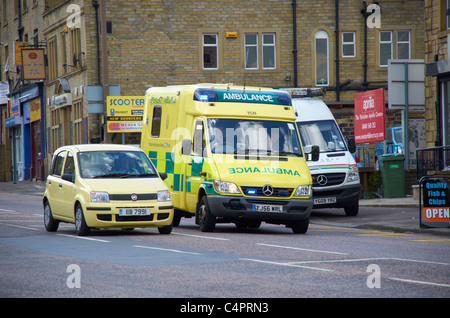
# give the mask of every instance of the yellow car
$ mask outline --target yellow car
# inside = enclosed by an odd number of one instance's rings
[[[173,205],[170,192],[162,179],[167,176],[163,173],[159,174],[145,153],[137,147],[122,145],[89,144],[87,145],[75,145],[60,147],[54,153],[51,167],[46,183],[46,189],[43,197],[44,215],[44,223],[46,230],[52,232],[58,229],[59,222],[67,222],[75,224],[76,233],[81,236],[88,235],[91,228],[120,228],[127,229],[149,227],[157,227],[161,234],[171,234],[173,215]]]

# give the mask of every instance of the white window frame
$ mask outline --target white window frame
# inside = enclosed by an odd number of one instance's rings
[[[250,70],[258,70],[259,68],[259,53],[258,55],[259,34],[257,33],[245,33],[244,36],[244,47],[245,65],[245,69]],[[247,52],[247,48],[256,48],[256,67],[247,67],[247,58],[248,60]],[[252,35],[256,36],[256,44],[248,44],[246,41],[247,37],[246,36],[248,35]]]
[[[394,31],[390,30],[379,31],[379,58],[379,66],[382,67],[387,67],[388,65],[388,61],[385,62],[387,63],[385,64],[381,64],[381,46],[382,44],[386,45],[388,44],[390,45],[390,59],[394,58],[393,57],[393,47],[392,38],[393,32]],[[382,33],[389,33],[390,35],[390,40],[388,41],[382,41],[381,38]],[[389,58],[387,59],[387,60],[389,60]]]
[[[341,36],[342,40],[341,49],[341,54],[343,58],[349,58],[356,57],[356,32],[352,31],[344,31],[346,32],[342,32]],[[345,55],[344,52],[344,46],[352,46],[353,50],[353,54],[351,55]],[[345,41],[343,36],[347,34],[352,34],[352,41]]]
[[[217,33],[203,33],[202,36],[202,66],[203,70],[218,70],[219,68],[219,43],[218,45],[219,38]],[[216,49],[216,67],[205,67],[205,63],[204,56],[205,47],[215,47]],[[205,43],[205,36],[211,36],[215,37],[216,41],[216,43],[215,44]]]
[[[327,86],[330,84],[329,67],[329,37],[327,32],[322,30],[317,32],[316,32],[314,40],[314,48],[315,68],[315,86]],[[317,72],[318,65],[317,60],[317,40],[320,39],[325,39],[326,41],[326,69],[327,74],[326,83],[318,83]]]
[[[408,55],[407,59],[410,59],[411,57],[411,31],[409,30],[399,30],[396,32],[397,38],[396,37],[397,43],[396,42],[397,53],[397,59],[399,59],[399,44],[408,44]],[[399,32],[407,32],[408,36],[408,40],[406,41],[400,41],[399,38]]]
[[[270,33],[262,33],[262,68],[265,69],[276,69],[276,34],[272,32]],[[272,48],[273,50],[273,66],[265,66],[264,63],[264,48]],[[271,35],[273,40],[272,43],[265,43],[264,40],[264,36],[267,35]]]

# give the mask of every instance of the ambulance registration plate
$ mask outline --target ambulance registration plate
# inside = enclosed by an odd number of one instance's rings
[[[283,207],[280,205],[267,205],[257,204],[253,204],[252,210],[254,211],[261,212],[283,212]]]
[[[151,208],[122,208],[120,209],[119,210],[119,215],[122,216],[142,216],[149,215],[151,214],[150,209]]]

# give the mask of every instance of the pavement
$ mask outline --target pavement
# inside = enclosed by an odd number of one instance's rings
[[[400,198],[387,198],[361,199],[359,202],[360,206],[360,211],[358,215],[354,217],[347,217],[342,209],[314,209],[311,216],[311,223],[316,224],[364,229],[368,229],[397,232],[402,233],[408,232],[439,235],[450,236],[450,228],[420,228],[419,200],[415,200],[412,195]],[[19,181],[15,183],[11,182],[0,182],[0,192],[15,194],[38,196],[42,196],[45,190],[45,182],[37,181]],[[361,209],[365,207],[376,207],[379,209]]]

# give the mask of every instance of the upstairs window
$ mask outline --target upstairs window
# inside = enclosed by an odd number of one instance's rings
[[[203,34],[202,38],[203,58],[203,69],[211,69],[215,70],[218,69],[218,35],[216,34]]]
[[[328,34],[324,31],[318,31],[315,36],[315,84],[318,86],[324,86],[329,85],[329,57],[328,38]]]
[[[355,35],[355,32],[343,32],[342,35],[342,57],[355,57],[356,55]]]

